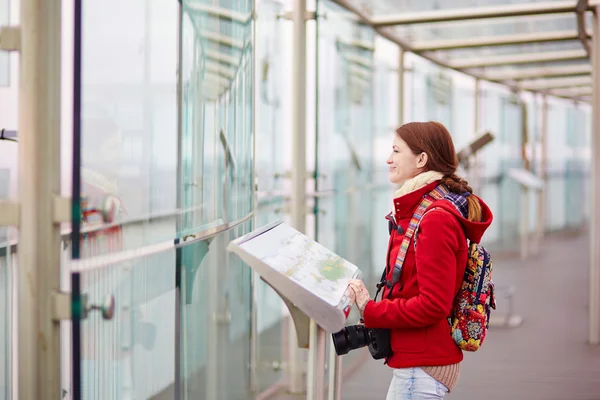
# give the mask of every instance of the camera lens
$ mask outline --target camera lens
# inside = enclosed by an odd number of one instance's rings
[[[351,350],[366,346],[369,341],[368,331],[363,325],[352,325],[354,326],[349,326],[336,333],[332,334],[333,343],[337,355],[342,355],[346,354]]]

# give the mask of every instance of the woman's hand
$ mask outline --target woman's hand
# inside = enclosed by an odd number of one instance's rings
[[[354,301],[358,308],[360,312],[361,318],[367,303],[371,300],[369,293],[363,281],[357,279],[353,279],[349,281],[349,286],[354,293]]]

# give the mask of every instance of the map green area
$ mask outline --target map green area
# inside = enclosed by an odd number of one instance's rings
[[[357,267],[318,243],[313,241],[301,233],[286,225],[282,224],[252,240],[252,244],[245,249],[274,269],[288,277],[328,303],[334,306],[338,305],[344,294],[349,280],[356,276],[359,271]],[[243,249],[247,244],[242,244]]]

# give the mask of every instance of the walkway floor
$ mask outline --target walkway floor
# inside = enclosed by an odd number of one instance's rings
[[[475,353],[466,354],[458,387],[446,398],[466,400],[484,399],[571,400],[600,400],[600,347],[587,346],[588,318],[588,274],[589,240],[587,236],[569,237],[554,234],[542,243],[540,255],[526,262],[515,260],[498,260],[494,265],[494,280],[498,286],[513,284],[516,288],[514,303],[515,312],[523,316],[525,322],[518,328],[492,328],[482,349]],[[370,359],[344,382],[342,399],[346,400],[385,399],[392,371],[380,363]],[[506,302],[498,298],[498,315],[506,310]]]

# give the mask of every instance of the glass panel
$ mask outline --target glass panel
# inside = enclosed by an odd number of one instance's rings
[[[250,231],[252,222],[247,222],[215,237],[182,245],[178,251],[173,247],[142,258],[104,266],[99,269],[81,273],[81,292],[88,297],[90,304],[102,304],[107,294],[115,297],[115,312],[111,322],[103,320],[99,312],[91,312],[82,322],[82,386],[84,399],[157,398],[173,398],[176,354],[176,333],[180,332],[181,350],[179,356],[181,371],[180,389],[186,398],[250,398],[250,381],[251,271],[242,262],[225,251],[228,241]],[[177,296],[175,274],[177,256],[181,261],[181,297]],[[181,310],[181,327],[177,330],[177,309]]]
[[[285,74],[288,70],[286,64],[290,58],[291,49],[286,44],[291,23],[279,17],[285,10],[279,1],[258,1],[258,11],[261,23],[256,26],[256,100],[257,104],[256,161],[257,199],[256,226],[260,227],[279,219],[285,219],[284,210],[289,199],[284,186],[290,183],[284,178],[285,170],[285,161],[289,159],[289,146],[285,147],[285,130],[283,109],[286,95],[291,89],[291,83]],[[283,362],[285,355],[284,344],[285,322],[283,317],[286,309],[278,294],[257,277],[254,288],[257,321],[256,358],[256,389],[259,394],[283,379]]]
[[[569,151],[568,140],[568,136],[565,128],[567,128],[567,110],[563,102],[556,100],[549,100],[548,109],[548,138],[552,139],[547,141],[547,151],[548,185],[546,194],[547,202],[546,227],[549,231],[562,229],[566,226],[567,216],[565,177],[567,165],[567,159]]]
[[[252,125],[253,121],[252,86],[252,2],[205,2],[188,0],[183,2],[182,47],[182,104],[184,121],[182,135],[182,208],[193,210],[183,220],[182,231],[189,233],[216,220],[233,221],[246,215],[252,210]]]
[[[181,249],[182,265],[181,325],[180,329],[182,346],[181,361],[182,380],[181,389],[184,399],[214,398],[233,399],[248,399],[253,398],[250,385],[250,372],[251,292],[251,270],[236,257],[224,251],[229,241],[252,230],[252,222],[247,222],[214,238],[187,245]]]
[[[567,105],[567,124],[566,128],[567,138],[567,144],[570,150],[566,161],[565,182],[565,201],[566,227],[570,230],[578,230],[583,227],[586,214],[586,197],[589,165],[584,155],[587,143],[585,129],[585,119],[587,116],[584,109],[580,106],[574,105]],[[582,207],[582,201],[585,202]]]
[[[378,280],[381,272],[373,272],[371,244],[366,238],[370,238],[372,230],[373,194],[371,188],[373,173],[373,147],[375,127],[373,109],[374,50],[375,38],[374,31],[352,19],[336,5],[327,1],[319,1],[317,13],[327,15],[327,19],[318,19],[318,74],[317,97],[318,111],[317,162],[317,187],[320,192],[333,192],[317,200],[315,209],[317,225],[315,234],[317,241],[357,265],[364,272],[364,282],[372,288]],[[361,352],[355,351],[344,357],[344,364],[352,363]],[[360,316],[354,310],[348,318],[348,324],[355,324]]]
[[[101,313],[94,311],[81,321],[82,344],[81,355],[82,395],[84,399],[148,398],[168,388],[174,381],[175,319],[175,250],[173,249],[131,261],[103,266],[98,269],[81,273],[81,292],[88,296],[89,304],[102,304],[107,295],[113,295],[115,300],[115,311],[111,321],[103,320]]]
[[[7,399],[12,397],[11,389],[12,377],[12,334],[15,327],[13,311],[15,305],[14,300],[14,296],[16,296],[16,284],[13,266],[16,261],[16,246],[10,246],[10,240],[12,236],[16,236],[13,228],[0,226],[0,397]],[[10,199],[10,183],[9,179],[10,175],[10,169],[0,169],[0,201]],[[16,145],[11,142],[0,142],[0,151],[5,151],[4,145],[16,152]]]
[[[407,121],[427,121],[432,120],[439,121],[452,131],[454,115],[452,111],[454,98],[454,85],[452,77],[446,72],[432,63],[411,57],[406,64],[410,66],[410,72],[405,79],[409,81],[410,90],[405,101],[409,101],[411,104],[410,109],[411,113],[407,117]]]
[[[7,399],[12,398],[12,339],[16,321],[13,312],[15,304],[14,299],[16,292],[13,268],[16,258],[15,247],[9,245],[7,240],[6,229],[0,227],[0,322],[1,326],[0,331],[0,397]]]
[[[509,250],[513,251],[517,249],[520,228],[521,192],[520,185],[507,175],[508,168],[522,168],[521,151],[522,136],[521,117],[521,109],[516,97],[512,95],[503,93],[500,89],[484,88],[482,92],[482,98],[484,115],[482,129],[492,131],[496,136],[495,140],[481,151],[480,159],[481,171],[481,185],[482,197],[486,202],[493,212],[495,221],[486,232],[486,242],[500,250]]]
[[[387,222],[384,217],[391,211],[394,188],[388,179],[389,171],[385,162],[391,153],[392,143],[399,120],[398,111],[399,88],[398,84],[398,71],[399,55],[398,47],[386,41],[376,39],[374,86],[374,123],[375,127],[373,138],[373,171],[371,192],[373,209],[371,217],[371,238],[369,242],[371,249],[371,275],[376,281],[380,278],[384,268],[389,235],[387,229]],[[374,286],[370,286],[371,291]],[[407,79],[405,78],[405,87]]]
[[[88,3],[83,9],[83,15],[82,128],[81,164],[72,166],[81,169],[83,230],[97,228],[112,220],[125,223],[123,247],[130,248],[171,238],[176,235],[176,203],[178,124],[177,113],[177,70],[178,4],[174,2],[159,2],[147,0],[138,0],[124,4],[114,0]],[[100,243],[83,257],[110,252],[111,248]],[[113,207],[115,217],[103,217],[102,211]],[[112,23],[106,24],[108,18]]]
[[[284,314],[287,314],[287,309],[278,294],[268,285],[256,278],[254,291],[257,319],[257,354],[256,367],[257,391],[262,392],[283,379],[284,375],[283,363],[285,358],[285,327]],[[283,201],[273,202],[258,209],[256,223],[258,228],[281,218],[284,205]]]

